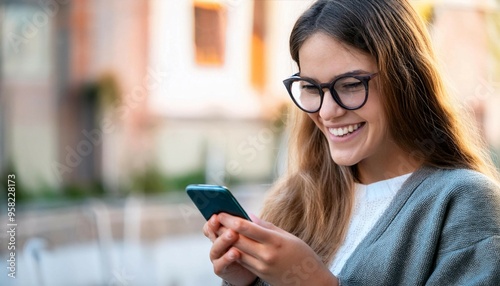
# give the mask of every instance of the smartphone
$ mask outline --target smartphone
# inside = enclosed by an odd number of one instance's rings
[[[228,189],[226,187],[218,185],[196,184],[191,184],[186,187],[186,192],[205,218],[208,221],[213,214],[217,214],[223,212],[252,221],[248,215]]]

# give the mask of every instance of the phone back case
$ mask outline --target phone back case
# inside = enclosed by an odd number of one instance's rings
[[[190,185],[186,187],[187,193],[191,199],[200,211],[207,221],[211,216],[222,212],[250,220],[250,218],[238,202],[226,187],[215,185],[206,185],[201,184],[197,185]]]

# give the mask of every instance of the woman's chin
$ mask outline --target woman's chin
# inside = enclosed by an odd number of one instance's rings
[[[347,167],[355,165],[360,161],[354,158],[350,157],[347,158],[343,156],[336,156],[332,155],[331,157],[335,164],[339,165],[340,166],[347,166]]]

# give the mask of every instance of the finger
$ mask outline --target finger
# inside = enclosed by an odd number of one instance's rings
[[[262,254],[268,252],[263,250],[265,246],[265,245],[260,242],[256,241],[241,234],[240,234],[237,241],[233,244],[233,247],[239,250],[240,252],[245,254],[258,260],[262,260]]]
[[[215,214],[214,213],[207,223],[208,223],[208,226],[206,227],[210,227],[213,231],[215,234],[215,238],[219,236],[227,230],[227,228],[221,225],[219,221],[218,216],[219,215]]]
[[[213,244],[210,251],[210,260],[213,262],[221,258],[232,246],[238,239],[238,234],[233,231],[229,229],[214,240]]]
[[[265,228],[272,230],[279,231],[283,231],[283,230],[277,227],[273,224],[269,222],[260,219],[260,218],[253,214],[250,214],[250,218],[253,220],[251,221]]]
[[[221,225],[216,232],[217,237],[221,235],[226,231],[229,229]]]
[[[213,215],[204,225],[203,228],[203,232],[205,236],[209,238],[213,243],[220,234],[220,224],[218,220],[217,215]]]
[[[236,263],[239,258],[240,260],[241,255],[239,251],[233,248],[230,248],[223,256],[216,260],[212,261],[214,269],[215,274],[220,276],[232,271],[231,267],[238,267],[240,266]]]
[[[259,242],[265,242],[272,237],[272,233],[273,231],[265,227],[261,226],[257,224],[241,218],[224,213],[220,213],[218,217],[221,224],[226,227],[233,230],[238,233]]]
[[[237,251],[237,258],[236,258],[239,264],[250,271],[258,276],[261,272],[265,271],[265,269],[263,263],[257,258],[253,256],[241,251]]]
[[[209,225],[214,229],[218,228],[220,225],[219,219],[217,214],[213,214],[215,215],[212,215],[208,221]]]
[[[251,254],[244,251],[235,245],[221,258],[228,262],[236,261],[240,265],[247,269],[258,276],[262,274],[267,271],[265,261]],[[234,254],[229,253],[234,250]],[[239,239],[241,239],[241,235],[240,237]]]
[[[249,213],[249,217],[251,218],[252,222],[256,222],[260,221],[260,218],[254,214],[253,213]]]
[[[204,224],[203,229],[203,234],[212,242],[216,241],[215,240],[218,236],[218,234],[210,227],[208,222]]]

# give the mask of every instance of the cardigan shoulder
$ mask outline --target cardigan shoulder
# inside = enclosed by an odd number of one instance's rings
[[[425,202],[434,206],[430,211],[440,216],[442,225],[439,250],[441,252],[446,252],[468,247],[475,243],[493,236],[500,236],[500,188],[497,184],[482,174],[474,171],[462,169],[454,170],[439,170],[425,180],[415,192],[423,192],[425,196],[426,190],[432,190],[433,193],[429,193],[427,199],[433,199]],[[414,195],[418,196],[420,194],[416,193]]]

